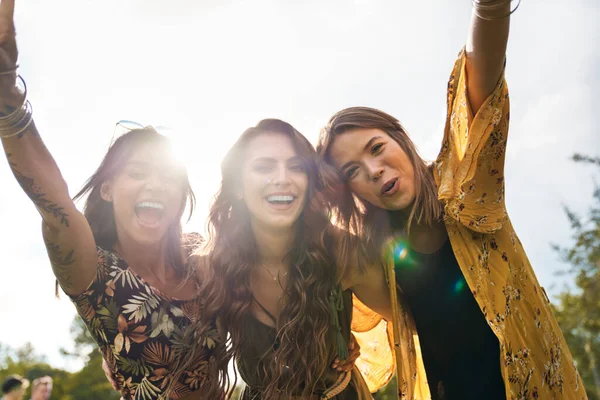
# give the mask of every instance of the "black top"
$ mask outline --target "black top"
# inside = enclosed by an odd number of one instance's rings
[[[279,349],[276,329],[261,322],[250,312],[245,315],[243,323],[246,329],[246,333],[240,350],[241,354],[236,359],[237,368],[242,378],[247,385],[242,395],[242,400],[259,400],[264,399],[262,394],[265,384],[265,362],[269,361],[268,357]],[[372,398],[362,377],[353,375],[353,379],[345,390],[332,399],[336,400],[364,400]],[[344,307],[338,313],[344,339],[348,344],[349,339],[352,308],[352,294],[349,290],[343,293]],[[325,389],[334,385],[340,374],[328,366],[314,394],[320,395]],[[261,304],[255,300],[258,305],[275,324],[276,318]],[[331,362],[335,359],[334,348],[332,344],[331,351]],[[302,338],[309,341],[311,338]]]
[[[499,342],[484,317],[464,278],[454,254],[449,239],[445,242],[441,249],[432,254],[421,254],[410,248],[407,243],[399,240],[395,250],[395,266],[396,280],[402,291],[415,320],[432,399],[462,399],[506,399],[505,390],[500,368]]]
[[[116,380],[122,395],[125,400],[139,399],[152,400],[165,398],[164,393],[171,381],[173,371],[187,346],[184,338],[190,336],[194,328],[193,322],[200,318],[201,302],[199,297],[189,300],[180,300],[162,293],[139,277],[118,254],[97,247],[97,268],[95,280],[85,292],[71,298],[92,337],[96,342]],[[209,384],[216,385],[217,381],[212,381],[218,374],[213,345],[221,340],[214,319],[204,338],[205,345],[195,352],[188,370],[174,386],[170,399],[178,399],[192,392],[207,390]]]

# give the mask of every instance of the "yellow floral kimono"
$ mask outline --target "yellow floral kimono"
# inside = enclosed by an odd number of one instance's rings
[[[494,90],[474,117],[467,99],[466,85],[465,54],[464,49],[456,62],[448,84],[448,111],[445,132],[441,150],[435,164],[434,173],[439,199],[445,210],[444,220],[454,253],[469,287],[489,324],[499,341],[501,369],[508,399],[588,399],[566,343],[551,309],[549,300],[537,279],[507,214],[504,198],[504,163],[509,121],[509,100],[507,87],[503,74]],[[386,330],[384,321],[355,299],[353,326],[361,347],[362,357],[357,363],[373,392],[388,382],[395,369],[399,378],[399,399],[429,399],[430,395],[420,354],[414,322],[408,310],[404,308],[400,289],[396,287],[393,259],[389,258],[386,270],[391,299],[397,299],[392,305],[394,320]],[[390,342],[385,343],[386,332]]]

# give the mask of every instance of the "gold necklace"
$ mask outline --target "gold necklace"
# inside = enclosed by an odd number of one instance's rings
[[[279,281],[280,279],[280,274],[278,269],[277,275],[274,275],[264,263],[262,264],[261,264],[264,268],[269,274],[273,279],[273,281]],[[283,277],[287,276],[288,272],[287,271],[281,276]]]

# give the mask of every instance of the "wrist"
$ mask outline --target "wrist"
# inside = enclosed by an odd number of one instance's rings
[[[4,91],[1,98],[0,111],[0,138],[4,139],[22,135],[29,127],[33,121],[31,104],[27,100],[27,88],[24,80],[19,76],[20,80],[23,84],[21,88],[17,85]]]
[[[16,85],[2,91],[0,95],[0,118],[2,115],[6,115],[23,105],[26,96],[22,88],[20,88]]]
[[[0,112],[6,115],[7,113],[23,104],[25,96],[25,92],[24,81],[21,81],[23,85],[18,85],[18,76],[16,68],[5,72],[0,72]]]
[[[474,14],[480,18],[486,20],[497,20],[509,17],[519,6],[521,0],[472,0]]]

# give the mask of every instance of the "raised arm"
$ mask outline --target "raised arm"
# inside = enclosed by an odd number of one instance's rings
[[[504,64],[509,31],[511,7],[515,7],[519,0],[514,2],[509,0],[473,0],[473,9],[466,47],[467,92],[473,114],[476,114],[479,109],[498,83]]]
[[[56,164],[41,139],[33,122],[30,108],[23,93],[17,86],[17,74],[16,69],[18,56],[13,18],[15,0],[1,0],[0,5],[0,136],[9,165],[17,181],[36,207],[43,219],[43,235],[53,270],[64,291],[70,295],[77,295],[83,292],[94,279],[96,267],[96,252],[94,239],[87,220],[76,208],[69,195],[67,186]]]

